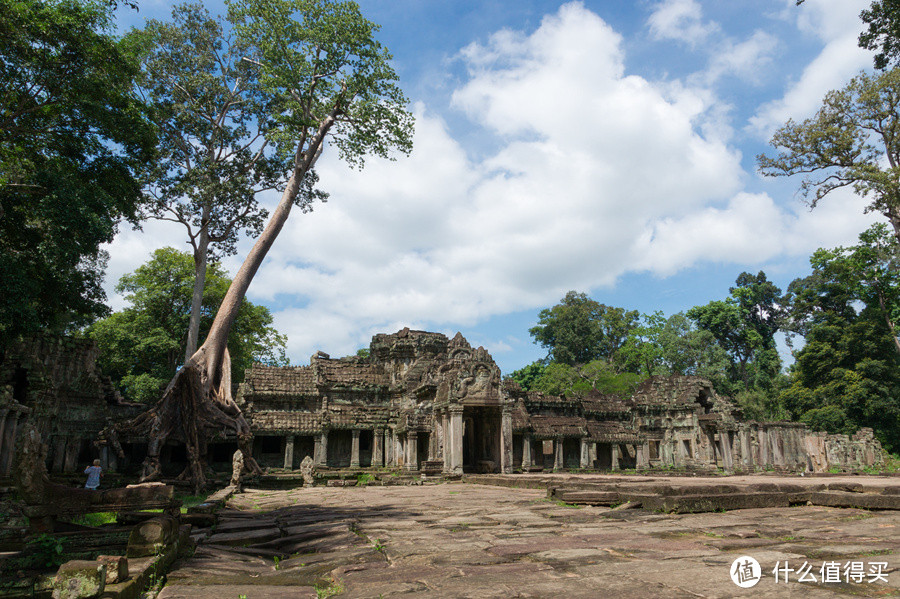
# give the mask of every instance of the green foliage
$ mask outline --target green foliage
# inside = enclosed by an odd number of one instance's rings
[[[324,0],[227,0],[228,18],[233,25],[239,41],[246,44],[259,71],[259,88],[269,99],[267,117],[272,124],[265,134],[283,160],[293,161],[322,126],[333,122],[329,143],[337,148],[340,158],[360,168],[368,154],[390,159],[394,149],[407,153],[411,150],[413,118],[406,110],[407,100],[396,82],[397,76],[390,64],[391,54],[373,37],[379,27],[362,16],[354,2]]]
[[[836,189],[850,187],[859,195],[871,199],[868,210],[880,212],[892,222],[896,234],[900,221],[900,181],[895,174],[900,161],[900,138],[897,134],[900,124],[900,70],[894,69],[880,74],[859,73],[844,89],[832,91],[825,96],[822,106],[814,116],[799,123],[791,120],[773,134],[770,144],[779,151],[772,157],[761,155],[757,157],[760,173],[769,176],[805,175],[799,190],[814,208],[822,198]]]
[[[593,391],[606,394],[613,394],[621,396],[630,396],[636,388],[646,377],[636,373],[619,373],[604,360],[598,359],[581,366],[570,366],[566,364],[554,363],[547,365],[541,376],[535,379],[529,389],[550,395],[583,396]]]
[[[99,363],[103,371],[116,381],[125,397],[135,401],[155,401],[181,364],[189,321],[194,269],[193,259],[189,253],[169,248],[163,248],[154,252],[153,257],[133,273],[123,276],[115,289],[125,294],[132,306],[92,324],[85,333],[97,342],[100,349]],[[272,328],[272,316],[268,309],[243,300],[230,335],[228,345],[232,360],[232,380],[235,385],[242,380],[244,371],[255,362],[277,365],[286,364],[285,337]],[[212,263],[208,266],[202,307],[201,334],[205,335],[231,282],[219,264]]]
[[[152,118],[160,133],[160,154],[149,182],[153,202],[149,209],[152,216],[180,222],[186,226],[196,252],[210,252],[210,258],[234,254],[239,232],[243,229],[250,235],[258,235],[268,214],[256,201],[256,192],[274,188],[288,167],[273,158],[264,144],[257,143],[271,124],[266,117],[266,99],[259,88],[258,69],[249,59],[249,48],[226,33],[227,27],[221,18],[213,18],[201,4],[185,3],[173,7],[171,23],[148,19],[143,29],[131,31],[123,41],[140,63],[139,91],[152,108]],[[303,202],[310,202],[314,196],[306,195]]]
[[[638,312],[625,310],[600,304],[583,293],[569,291],[557,306],[540,311],[538,325],[528,330],[536,342],[548,349],[548,361],[570,365],[584,364],[600,358],[613,362],[632,329],[637,326]]]
[[[97,512],[95,513],[83,514],[76,517],[71,520],[72,523],[84,526],[97,527],[116,522],[117,520],[117,514],[114,512]]]
[[[19,335],[45,330],[61,331],[80,326],[107,312],[101,285],[106,256],[99,245],[112,240],[120,218],[135,218],[142,198],[136,176],[150,158],[154,143],[153,132],[131,90],[135,70],[111,35],[111,8],[107,3],[60,0],[37,2],[0,1],[0,226],[0,345]]]
[[[895,266],[898,246],[884,225],[876,225],[861,235],[858,246],[817,251],[810,260],[814,271],[810,276],[795,280],[789,288],[791,329],[805,337],[805,346],[795,354],[797,360],[791,370],[791,385],[781,393],[780,402],[796,417],[814,427],[831,432],[852,433],[861,426],[871,426],[887,449],[900,447],[900,358],[894,322],[900,305],[900,284]]]
[[[728,298],[692,308],[686,314],[699,328],[709,332],[730,357],[731,367],[728,378],[733,382],[740,381],[741,385],[724,392],[734,395],[742,389],[746,391],[757,388],[770,391],[782,365],[773,339],[784,319],[780,289],[769,281],[763,271],[755,275],[744,272],[736,278],[736,286],[731,288]]]
[[[28,540],[26,544],[27,550],[32,553],[41,564],[47,567],[57,567],[65,562],[63,542],[53,535],[44,533],[36,536]]]
[[[639,372],[647,376],[660,375],[690,375],[701,376],[713,382],[717,388],[725,392],[729,363],[728,355],[710,332],[696,327],[683,313],[676,313],[667,319],[662,312],[641,316],[641,324],[632,330],[618,355],[624,371]]]
[[[509,373],[506,377],[518,383],[522,390],[527,391],[534,389],[534,384],[544,373],[547,367],[545,363],[541,361],[536,361],[522,368]]]
[[[875,0],[868,9],[861,11],[860,18],[869,26],[859,37],[859,47],[877,52],[874,58],[875,68],[883,70],[900,58],[900,6],[895,0]]]

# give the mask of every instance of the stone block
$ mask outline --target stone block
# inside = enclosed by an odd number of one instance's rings
[[[102,555],[97,557],[97,562],[106,566],[106,584],[116,584],[122,582],[128,578],[128,561],[126,557],[122,556],[108,556]]]
[[[138,525],[133,529],[128,541],[127,552],[127,557],[145,557],[158,554],[165,546],[173,542],[177,536],[179,528],[178,520],[168,515],[159,515]]]
[[[52,599],[86,599],[98,597],[104,591],[106,583],[106,565],[94,561],[75,560],[64,563],[59,569],[52,583]]]

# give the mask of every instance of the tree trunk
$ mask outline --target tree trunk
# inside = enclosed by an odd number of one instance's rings
[[[196,351],[199,340],[199,328],[208,258],[209,235],[204,226],[200,231],[198,243],[194,253],[195,275],[188,332],[185,351],[184,362],[185,364]]]
[[[232,282],[217,312],[209,333],[201,347],[188,358],[169,384],[160,400],[154,408],[130,422],[117,427],[132,434],[148,435],[148,457],[145,461],[142,482],[157,479],[160,475],[159,453],[166,440],[170,438],[185,442],[189,464],[182,475],[192,481],[196,493],[205,486],[204,467],[208,430],[219,432],[230,430],[236,435],[239,448],[244,456],[244,468],[252,474],[260,473],[261,469],[252,456],[252,435],[249,425],[231,395],[230,367],[227,349],[227,339],[241,303],[251,282],[262,262],[287,220],[304,178],[313,167],[321,152],[325,137],[335,121],[334,113],[324,119],[307,146],[301,140],[296,150],[293,170],[277,207]]]

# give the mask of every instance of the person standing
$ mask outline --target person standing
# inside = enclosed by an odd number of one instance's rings
[[[100,466],[100,459],[95,459],[92,466],[87,467],[84,472],[88,477],[85,486],[86,489],[97,490],[100,483],[100,478],[102,475],[102,470]]]

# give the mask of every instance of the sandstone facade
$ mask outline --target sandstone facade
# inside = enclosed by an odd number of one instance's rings
[[[744,421],[734,403],[717,395],[708,381],[695,377],[655,377],[644,382],[630,398],[595,395],[569,398],[522,392],[515,383],[501,382],[501,372],[485,348],[474,348],[458,333],[452,340],[441,334],[403,329],[397,333],[375,335],[368,356],[332,359],[321,351],[312,356],[309,367],[252,367],[238,391],[238,399],[256,435],[255,456],[264,465],[294,469],[309,455],[317,468],[396,467],[411,472],[458,474],[465,472],[504,472],[581,468],[607,470],[634,468],[718,468],[728,472],[773,469],[824,471],[832,468],[857,469],[882,463],[882,449],[869,428],[851,437],[814,432],[799,423]]]

